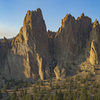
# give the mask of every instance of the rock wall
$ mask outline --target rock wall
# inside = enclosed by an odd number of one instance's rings
[[[0,74],[2,78],[5,78],[9,80],[13,79],[16,80],[25,80],[31,81],[40,79],[43,80],[47,78],[54,77],[54,75],[57,79],[61,79],[64,78],[69,75],[75,75],[77,71],[78,67],[82,65],[82,69],[87,69],[85,68],[92,70],[95,65],[99,64],[100,60],[100,43],[99,45],[100,37],[100,26],[97,20],[93,23],[92,23],[90,18],[82,13],[82,15],[76,19],[71,15],[67,14],[64,18],[61,23],[61,26],[57,32],[48,31],[47,32],[45,22],[41,11],[38,7],[38,9],[34,11],[27,11],[27,13],[24,19],[23,25],[19,32],[19,33],[15,38],[8,40],[5,38],[0,40]],[[89,67],[84,67],[84,66],[88,66]]]
[[[49,73],[49,65],[51,58],[49,53],[48,44],[48,37],[44,20],[42,14],[41,10],[39,9],[35,10],[37,11],[28,11],[26,15],[23,23],[23,27],[21,29],[19,33],[15,38],[11,40],[11,47],[8,51],[6,55],[6,57],[5,62],[3,66],[4,67],[3,74],[1,71],[2,76],[8,79],[25,80],[36,80],[40,78],[41,80],[45,79],[48,75],[46,75],[47,70]],[[2,67],[2,64],[1,65]]]

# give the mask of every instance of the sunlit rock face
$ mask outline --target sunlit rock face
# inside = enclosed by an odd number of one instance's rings
[[[94,24],[93,22],[93,27],[91,32],[90,35],[90,42],[89,40],[90,44],[90,54],[89,58],[90,62],[92,65],[96,65],[99,64],[100,58],[100,43],[99,45],[100,39],[100,26],[97,20],[95,20]]]
[[[98,64],[98,56],[96,43],[95,43],[93,40],[91,44],[90,55],[90,59],[89,59],[91,64],[93,65]]]
[[[11,80],[11,79],[18,80],[25,80],[32,81],[40,79],[43,80],[49,78],[55,77],[58,79],[62,79],[70,75],[75,75],[79,66],[83,69],[89,69],[93,71],[93,66],[98,65],[100,60],[100,43],[99,45],[100,37],[100,26],[97,20],[93,23],[92,24],[91,19],[83,14],[79,17],[76,19],[70,14],[68,14],[62,19],[61,26],[57,32],[47,31],[46,28],[45,22],[42,14],[41,9],[38,8],[37,10],[33,11],[27,11],[27,13],[24,19],[23,25],[19,32],[19,33],[15,38],[11,39],[7,39],[5,38],[0,40],[0,79],[4,79]]]
[[[58,66],[56,66],[54,70],[54,72],[57,80],[58,79],[59,80],[60,79],[64,79],[66,76],[66,70],[65,69]]]
[[[12,40],[10,44],[11,44],[11,48],[10,49],[6,55],[6,59],[5,61],[3,73],[2,73],[4,77],[8,78],[9,79],[17,79],[21,80],[21,79],[25,80],[30,79],[38,79],[40,78],[42,80],[46,78],[47,77],[46,73],[48,72],[49,75],[49,68],[50,56],[48,46],[48,35],[47,35],[45,23],[43,18],[42,13],[40,9],[35,10],[37,11],[28,11],[24,19],[23,26],[20,31],[18,35],[13,39]]]

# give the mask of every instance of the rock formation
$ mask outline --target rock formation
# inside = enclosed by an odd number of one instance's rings
[[[91,32],[92,26],[91,19],[83,14],[79,17],[76,19],[72,16],[69,14],[68,13],[62,21],[61,26],[58,31],[56,35],[55,42],[54,41],[55,47],[55,57],[57,61],[58,66],[63,67],[67,68],[66,69],[67,71],[69,67],[75,63],[75,60],[79,58],[77,57],[80,56],[84,51],[85,46],[86,48],[86,41],[89,40],[90,30]],[[73,69],[73,66],[72,67]]]
[[[54,72],[57,80],[58,79],[62,79],[66,77],[66,70],[65,69],[58,66],[56,66],[54,70]]]
[[[93,23],[92,23],[90,18],[82,13],[82,15],[76,19],[70,14],[67,14],[64,18],[61,23],[61,26],[57,32],[48,31],[47,32],[45,22],[41,11],[39,8],[35,11],[27,11],[27,13],[24,19],[23,25],[19,32],[19,33],[15,38],[11,39],[7,39],[5,38],[0,40],[0,79],[4,79],[10,80],[12,79],[17,80],[32,81],[40,79],[43,80],[47,78],[56,76],[57,79],[61,79],[64,78],[69,75],[73,75],[77,73],[78,66],[82,68],[82,70],[91,68],[89,69],[93,71],[95,70],[92,70],[94,66],[99,64],[100,58],[100,43],[99,45],[100,37],[100,26],[97,20]],[[88,66],[89,68],[86,67]]]
[[[3,66],[4,67],[3,74],[1,71],[2,76],[8,79],[24,80],[31,79],[38,79],[40,78],[42,80],[46,78],[47,77],[46,73],[48,72],[49,74],[49,70],[50,56],[48,46],[48,37],[44,20],[42,14],[41,10],[39,9],[35,10],[37,11],[28,11],[26,15],[23,23],[23,27],[21,29],[19,33],[15,38],[11,40],[10,45],[11,43],[11,48],[9,49],[7,55],[6,53],[6,57],[5,62]],[[2,67],[2,64],[1,65]]]
[[[90,58],[89,59],[91,64],[94,65],[98,64],[98,57],[96,44],[93,40],[91,44],[90,54]]]

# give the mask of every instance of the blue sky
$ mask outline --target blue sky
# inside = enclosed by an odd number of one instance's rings
[[[85,15],[87,15],[92,18],[92,22],[93,21],[97,18],[100,22],[100,0],[0,0],[0,38],[5,36],[9,38],[17,35],[20,29],[23,24],[23,22],[25,15],[28,9],[29,10],[36,10],[37,8],[41,8],[43,13],[43,17],[44,17],[47,28],[53,31],[57,31],[61,24],[61,19],[68,13],[72,14],[76,18],[81,15],[84,11]]]

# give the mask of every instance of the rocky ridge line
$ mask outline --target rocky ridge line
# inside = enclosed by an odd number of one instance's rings
[[[94,74],[94,70],[93,70],[96,65],[99,65],[100,59],[100,46],[99,42],[100,38],[100,26],[97,20],[93,23],[91,22],[91,18],[90,18],[82,13],[82,15],[76,19],[71,15],[67,14],[64,18],[61,23],[61,26],[57,32],[47,31],[46,28],[45,21],[44,21],[41,9],[38,8],[37,10],[33,11],[27,11],[27,13],[24,19],[23,25],[19,32],[19,34],[14,38],[10,40],[5,39],[1,40],[0,41],[0,55],[1,53],[0,60],[0,69],[1,79],[4,78],[8,80],[14,79],[15,80],[19,80],[32,81],[40,79],[43,80],[49,78],[55,77],[55,75],[57,79],[60,79],[70,75],[74,75],[77,74],[77,71],[79,67],[81,69],[81,71],[88,70]]]

